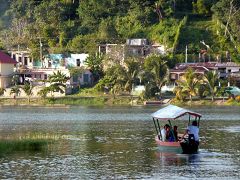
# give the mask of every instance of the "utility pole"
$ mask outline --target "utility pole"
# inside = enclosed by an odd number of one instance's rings
[[[43,56],[42,53],[42,44],[41,37],[39,37],[40,51],[40,59],[42,67],[43,67],[42,56]]]
[[[185,63],[187,63],[188,59],[187,54],[188,48],[186,44],[185,57]]]

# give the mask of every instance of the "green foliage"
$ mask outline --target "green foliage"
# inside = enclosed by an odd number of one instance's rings
[[[219,76],[217,72],[218,71],[210,71],[208,72],[202,77],[202,81],[201,82],[206,85],[204,86],[206,87],[205,91],[209,92],[210,95],[212,99],[212,101],[214,101],[214,97],[215,97],[219,89],[218,84],[219,80]]]
[[[10,94],[14,94],[14,97],[19,95],[21,91],[19,86],[15,85],[17,86],[12,87],[10,93]]]
[[[197,85],[198,87],[199,79],[198,80],[197,76],[191,68],[189,68],[186,73],[182,76],[180,80],[177,81],[178,86],[174,89],[174,91],[176,95],[177,99],[183,100],[187,97],[189,97],[190,101],[192,101],[192,97],[197,95]]]
[[[209,15],[211,13],[211,9],[212,5],[216,3],[216,0],[198,0],[195,2],[193,2],[193,12],[196,13],[205,15]]]
[[[87,35],[79,35],[73,38],[68,44],[68,48],[71,52],[86,53],[92,53],[96,52],[97,48],[96,41],[97,40],[95,35],[94,34],[91,34]]]
[[[31,84],[27,83],[26,82],[23,87],[20,88],[25,92],[25,93],[28,97],[28,102],[30,102],[30,97],[32,96],[33,92],[33,86]]]
[[[90,68],[91,71],[94,79],[94,82],[96,82],[101,78],[103,77],[103,58],[105,57],[99,54],[93,54],[95,55],[91,55],[86,59],[85,64],[86,64],[88,68]]]
[[[51,93],[52,97],[54,97],[54,92],[60,92],[62,95],[65,91],[66,84],[65,86],[65,84],[69,78],[70,77],[68,77],[63,73],[60,71],[56,71],[58,72],[55,72],[51,75],[49,76],[47,81],[46,82],[50,83],[50,85],[45,87],[38,92],[38,93],[41,97],[46,98],[48,93]]]
[[[6,90],[7,89],[1,88],[0,89],[0,96],[2,96]]]
[[[8,155],[8,154],[21,151],[24,152],[39,152],[45,150],[46,146],[47,148],[48,142],[45,140],[1,140],[0,143],[0,157],[4,155]]]
[[[181,21],[178,26],[177,29],[176,34],[174,38],[173,48],[173,52],[175,52],[177,47],[179,43],[179,37],[184,26],[186,25],[187,21],[187,16],[185,16]]]
[[[179,21],[175,19],[171,18],[170,18],[162,21],[158,24],[152,26],[149,30],[149,37],[152,41],[157,42],[163,44],[167,47],[169,48],[173,47],[174,41],[177,31],[176,32],[179,22]]]
[[[74,105],[78,105],[95,106],[103,106],[105,103],[105,98],[101,97],[81,97],[75,98],[69,97],[71,98],[67,97],[62,97],[64,98],[49,99],[48,103],[51,104],[57,104]]]
[[[224,54],[227,49],[231,53],[232,60],[239,61],[240,47],[240,36],[239,25],[240,13],[238,10],[240,5],[237,0],[150,0],[143,1],[141,0],[106,0],[102,1],[96,0],[83,1],[57,0],[46,1],[24,0],[8,1],[0,0],[0,48],[11,49],[15,49],[19,46],[21,50],[29,48],[32,56],[35,60],[39,60],[40,52],[40,37],[42,43],[43,55],[50,53],[60,53],[68,51],[75,53],[88,53],[92,54],[96,53],[99,44],[104,43],[124,43],[126,38],[148,38],[154,42],[163,44],[171,53],[172,49],[176,55],[184,52],[187,44],[189,56],[196,59],[200,50],[207,48],[198,42],[204,40],[211,48],[207,54],[214,58],[218,55]],[[189,17],[186,24],[185,16]],[[214,15],[212,19],[210,15]]]
[[[160,96],[161,98],[161,89],[164,84],[168,81],[169,77],[169,69],[167,65],[167,58],[166,56],[158,55],[153,54],[146,59],[144,63],[144,67],[145,71],[152,75],[152,81],[155,82],[155,83],[158,88]]]

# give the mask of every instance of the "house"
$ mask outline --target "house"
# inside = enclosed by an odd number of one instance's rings
[[[86,63],[85,63],[87,58],[90,56],[87,54],[83,53],[81,54],[70,54],[70,56],[66,58],[66,65],[68,68],[71,67],[87,67]]]
[[[17,67],[23,66],[28,67],[33,67],[34,65],[33,60],[31,56],[29,51],[13,51],[9,52],[11,53],[11,58],[15,60],[16,60],[17,64]]]
[[[188,68],[192,68],[193,69],[195,73],[202,74],[212,70],[216,70],[219,74],[219,78],[223,79],[227,79],[227,78],[232,76],[237,77],[237,75],[240,71],[240,65],[234,62],[221,62],[223,63],[215,62],[200,62],[196,63],[181,63],[177,64],[174,68],[170,70],[170,80],[174,82],[180,78],[185,73]]]
[[[147,39],[143,38],[135,38],[131,39],[127,39],[125,44],[105,44],[99,45],[99,53],[101,54],[105,54],[114,61],[115,59],[115,63],[123,64],[124,60],[129,57],[134,57],[138,58],[140,62],[144,62],[143,61],[149,54],[154,53],[158,54],[162,54],[166,53],[165,47],[162,45],[155,43],[150,43]]]
[[[182,75],[184,75],[186,72],[188,68],[192,68],[194,72],[198,74],[202,74],[203,75],[205,73],[210,70],[208,63],[178,63],[180,64],[176,64],[176,66],[172,69],[170,71],[170,79],[172,82],[176,82],[175,81],[180,79]]]
[[[5,88],[10,86],[12,81],[12,78],[14,74],[14,66],[18,63],[15,60],[8,55],[4,53],[1,50],[0,53],[0,88]]]
[[[82,67],[83,72],[76,75],[69,80],[68,85],[72,87],[78,86],[81,85],[91,85],[92,83],[92,75],[91,71],[87,68],[85,62],[87,58],[90,55],[86,54],[50,54],[46,56],[44,56],[43,60],[40,64],[38,63],[32,62],[32,64],[28,63],[22,63],[21,59],[23,58],[27,59],[27,55],[28,55],[25,51],[25,54],[23,52],[16,54],[17,53],[12,53],[17,60],[18,58],[18,61],[16,73],[19,77],[19,84],[24,84],[25,81],[28,81],[35,85],[40,85],[44,84],[42,80],[47,80],[49,76],[50,75],[51,75],[55,72],[60,71],[67,76],[70,77],[70,68],[74,67],[78,68],[77,67],[81,68]]]

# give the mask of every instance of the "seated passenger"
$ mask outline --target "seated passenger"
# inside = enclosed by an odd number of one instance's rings
[[[177,128],[179,127],[175,126],[174,126],[173,130],[175,141],[178,141],[178,132]]]
[[[189,138],[193,139],[198,145],[199,143],[199,129],[197,125],[197,121],[193,121],[192,124],[193,125],[188,126],[186,130],[186,131],[182,137],[184,137],[187,133],[189,136]]]
[[[170,127],[167,123],[161,131],[162,142],[163,141],[168,141],[169,137],[170,129]]]
[[[171,127],[170,130],[169,137],[169,141],[172,142],[178,141],[178,139],[177,134],[178,134],[177,130],[177,126],[174,126],[173,130]]]

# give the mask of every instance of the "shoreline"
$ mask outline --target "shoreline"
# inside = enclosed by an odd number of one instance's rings
[[[19,97],[15,99],[13,98],[7,98],[1,97],[0,100],[0,106],[36,106],[57,107],[78,106],[163,106],[168,104],[172,104],[180,106],[240,106],[240,102],[230,99],[224,99],[217,98],[212,102],[211,100],[207,99],[202,100],[194,99],[192,102],[188,101],[184,101],[182,102],[171,99],[165,103],[163,102],[165,101],[148,101],[150,102],[154,102],[153,104],[149,103],[149,104],[144,101],[137,98],[134,98],[132,102],[130,97],[123,97],[121,96],[113,98],[109,96],[102,97],[98,96],[93,97],[79,96],[78,97],[74,96],[64,96],[66,97],[45,98],[47,99],[39,98],[30,98],[30,103],[28,102],[28,98],[24,97]]]

